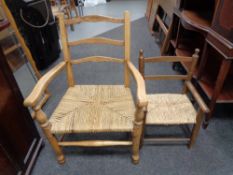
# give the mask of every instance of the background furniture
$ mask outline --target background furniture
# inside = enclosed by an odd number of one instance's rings
[[[198,93],[194,87],[191,82],[193,71],[196,65],[199,56],[198,54],[200,49],[196,49],[192,57],[165,56],[161,57],[156,57],[144,58],[142,49],[140,52],[139,59],[139,69],[145,80],[184,80],[183,91],[182,93],[166,93],[148,94],[148,105],[147,109],[145,122],[145,126],[149,126],[160,125],[168,127],[168,126],[181,125],[193,125],[192,132],[188,136],[184,137],[174,137],[176,138],[169,137],[145,138],[144,141],[155,142],[187,142],[190,149],[192,147],[196,139],[203,119],[203,114],[209,113],[209,110]],[[174,62],[184,61],[191,63],[191,68],[186,75],[145,75],[145,63],[155,63]],[[199,108],[197,113],[194,106],[189,98],[188,91],[191,94],[197,103]]]
[[[29,96],[25,100],[24,105],[34,108],[36,115],[36,119],[39,123],[48,139],[57,157],[58,162],[62,164],[65,160],[61,147],[68,146],[93,147],[120,146],[132,146],[132,160],[135,164],[139,162],[139,146],[143,128],[144,112],[147,102],[145,91],[145,86],[144,81],[140,74],[130,61],[130,19],[129,12],[124,12],[124,19],[113,18],[101,16],[87,16],[64,20],[64,14],[58,14],[61,34],[61,39],[64,56],[64,60],[44,75],[39,81]],[[88,63],[86,62],[108,62],[121,63],[124,67],[124,85],[75,85],[73,70],[73,66],[76,64]],[[76,41],[69,42],[67,36],[66,25],[80,23],[83,22],[101,22],[122,23],[124,26],[124,40],[116,40],[100,37],[89,38]],[[49,120],[42,110],[36,106],[43,91],[54,78],[65,68],[67,75],[68,88]],[[73,60],[70,51],[70,47],[82,44],[104,44],[123,47],[124,52],[123,59],[101,56],[92,56]],[[132,139],[128,140],[90,140],[72,141],[63,139],[65,135],[87,133],[107,133],[121,132],[132,133]],[[137,86],[137,101],[135,106],[131,93],[130,86],[130,74],[136,80]],[[61,139],[57,140],[54,135],[61,136]]]
[[[19,42],[22,49],[34,72],[37,79],[39,79],[41,78],[41,74],[37,68],[37,67],[34,60],[31,52],[27,46],[25,40],[22,36],[19,30],[15,20],[6,3],[5,0],[4,0],[2,1],[1,2],[1,6],[3,9],[5,13],[6,17],[10,23],[10,25],[18,41]],[[49,90],[45,89],[43,98],[41,100],[39,105],[42,107],[46,102],[50,96]]]
[[[60,50],[59,38],[57,29],[57,25],[52,14],[52,12],[49,0],[33,0],[27,1],[21,0],[17,3],[13,0],[3,0],[1,2],[7,18],[12,25],[14,19],[16,29],[23,35],[23,38],[26,42],[27,46],[30,50],[31,58],[35,64],[36,68],[40,70],[44,69],[48,67],[57,59],[59,58]],[[30,61],[29,53],[26,58]],[[31,61],[32,68],[34,66]],[[10,14],[11,18],[7,15]],[[11,27],[16,31],[13,26]],[[24,47],[22,43],[20,44]]]
[[[60,14],[58,13],[64,13],[68,19],[74,18],[73,17],[72,11],[76,12],[75,13],[75,17],[82,16],[83,16],[83,8],[82,4],[83,5],[81,1],[78,1],[77,5],[78,7],[79,12],[77,11],[76,4],[74,0],[66,1],[68,0],[50,0],[52,7],[52,12],[55,17],[56,17]],[[70,25],[71,30],[74,31],[74,26],[72,25]]]
[[[208,0],[204,1],[200,0],[181,0],[177,2],[177,7],[175,10],[172,23],[165,41],[165,47],[162,49],[161,54],[173,54],[179,56],[192,56],[192,50],[197,47],[201,49],[201,56],[194,72],[194,79],[196,86],[208,103],[210,109],[210,113],[206,117],[204,124],[204,128],[208,127],[208,123],[213,114],[216,103],[233,103],[233,67],[231,64],[233,56],[233,18],[232,14],[233,6],[233,1],[229,0]],[[181,61],[182,66],[186,71],[190,69],[190,64]]]
[[[42,141],[28,110],[23,105],[23,98],[17,85],[12,72],[7,64],[6,59],[1,48],[0,49],[0,94],[1,98],[0,103],[0,174],[8,175],[23,174],[29,174],[36,159],[39,153],[39,151],[42,145]]]
[[[156,33],[158,29],[157,25],[160,24],[164,23],[166,26],[167,29],[170,25],[170,22],[172,18],[174,9],[176,6],[177,0],[148,0],[147,3],[147,7],[146,16],[148,20],[149,24],[149,28],[152,34],[154,34],[155,31]],[[165,28],[164,26],[163,29]]]
[[[21,47],[16,38],[15,37],[14,33],[11,29],[9,21],[5,19],[4,18],[1,22],[0,20],[0,32],[5,33],[7,34],[5,36],[1,38],[0,42],[3,48],[4,55],[7,57],[7,60],[10,66],[12,71],[16,71],[19,68],[24,64],[25,64],[25,59],[22,57],[24,56],[21,52],[20,47]]]

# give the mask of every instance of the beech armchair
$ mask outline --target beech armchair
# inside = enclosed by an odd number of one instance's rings
[[[144,141],[156,143],[160,142],[174,142],[172,143],[181,142],[187,142],[190,149],[195,141],[199,132],[201,123],[203,119],[203,115],[209,112],[208,108],[195,88],[192,84],[191,80],[193,75],[194,70],[198,59],[199,49],[196,49],[192,57],[166,56],[158,57],[144,58],[143,54],[143,50],[140,50],[139,57],[139,69],[142,75],[145,80],[180,80],[184,81],[183,89],[182,93],[166,93],[148,94],[148,106],[146,114],[145,125],[148,126],[152,126],[156,125],[163,126],[186,125],[193,125],[192,130],[189,138],[184,137],[180,138],[181,137],[156,137],[144,138]],[[175,62],[181,62],[181,61],[189,64],[191,68],[186,75],[155,75],[157,76],[149,75],[145,75],[145,63]],[[188,92],[190,92],[198,106],[198,110],[197,112],[189,97]]]
[[[68,146],[91,147],[122,146],[132,146],[132,160],[135,164],[139,162],[139,146],[143,128],[144,115],[144,111],[147,105],[147,99],[143,77],[130,61],[130,21],[129,12],[125,11],[123,19],[113,18],[101,16],[84,16],[65,20],[63,14],[58,14],[61,35],[61,39],[64,56],[64,60],[44,75],[38,82],[29,96],[24,100],[24,105],[28,107],[32,107],[36,114],[35,118],[39,123],[53,149],[56,154],[59,163],[65,163],[64,153],[63,155],[62,147]],[[124,85],[75,85],[73,70],[72,66],[75,64],[83,64],[89,62],[112,62],[119,63],[124,65]],[[84,22],[104,22],[123,23],[124,29],[124,40],[114,40],[106,38],[90,38],[69,42],[67,38],[66,26],[72,24]],[[68,86],[70,86],[49,119],[37,104],[43,93],[50,83],[62,70],[66,70]],[[70,51],[70,47],[81,44],[107,44],[124,47],[124,59],[101,56],[94,56],[76,59],[71,59]],[[132,140],[93,140],[73,141],[57,140],[55,135],[65,135],[75,133],[102,133],[105,132],[128,132],[132,134]],[[130,75],[135,79],[137,86],[137,100],[134,104],[130,89]]]

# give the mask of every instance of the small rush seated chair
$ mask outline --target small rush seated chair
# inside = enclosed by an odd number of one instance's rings
[[[147,94],[148,100],[148,106],[146,114],[145,123],[146,126],[151,126],[156,125],[160,126],[189,125],[193,125],[191,136],[187,138],[183,137],[178,137],[174,138],[170,137],[158,137],[146,138],[142,139],[146,142],[155,143],[161,142],[166,143],[188,142],[189,148],[191,148],[195,141],[198,134],[203,117],[203,114],[210,112],[208,108],[194,87],[191,82],[192,76],[198,59],[199,49],[196,49],[194,54],[190,57],[166,56],[160,57],[156,57],[144,58],[143,54],[143,50],[140,50],[139,57],[139,70],[145,80],[184,80],[183,92],[179,94],[180,93],[167,93]],[[190,70],[188,71],[186,75],[159,75],[155,76],[149,75],[145,75],[144,71],[145,67],[145,63],[149,63],[174,62],[182,62],[180,61],[189,63],[191,66]],[[188,95],[189,91],[197,103],[199,107],[198,112],[197,112]]]
[[[36,118],[48,140],[56,154],[58,162],[62,164],[65,160],[61,146],[99,147],[112,146],[132,146],[132,160],[135,164],[139,162],[139,148],[143,127],[144,114],[147,104],[147,100],[144,81],[142,76],[130,61],[130,20],[129,13],[125,11],[123,19],[113,18],[101,16],[85,16],[72,19],[65,19],[63,14],[58,14],[61,35],[61,39],[64,56],[64,60],[44,75],[38,82],[29,96],[24,100],[24,105],[28,107],[32,107],[36,114]],[[119,63],[124,65],[124,85],[75,85],[72,66],[75,64],[83,64],[89,62],[112,62]],[[77,41],[68,42],[66,29],[66,25],[81,23],[82,22],[99,22],[124,23],[124,40],[115,40],[100,37],[84,39]],[[65,68],[67,74],[68,88],[65,94],[59,103],[49,120],[40,107],[36,107],[40,98],[44,91],[52,80]],[[124,59],[101,56],[94,56],[82,58],[74,60],[71,59],[69,47],[81,44],[107,44],[124,47]],[[71,141],[57,140],[55,135],[90,133],[102,133],[104,132],[124,132],[132,134],[132,140],[93,140]],[[137,100],[134,104],[130,89],[130,75],[135,79],[137,86]]]

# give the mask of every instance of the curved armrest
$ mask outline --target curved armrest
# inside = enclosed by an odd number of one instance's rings
[[[145,83],[143,78],[139,72],[131,62],[127,62],[127,65],[129,69],[137,84],[137,95],[138,105],[142,107],[146,106],[148,103],[148,101],[146,93]]]
[[[45,90],[48,86],[51,81],[63,70],[66,64],[64,61],[60,63],[53,68],[40,78],[38,82],[36,84],[29,96],[24,100],[24,105],[30,107],[34,107],[37,103],[40,98]]]
[[[203,112],[205,113],[209,113],[209,109],[205,103],[202,99],[201,97],[195,88],[190,81],[186,81],[186,85],[188,89],[191,93],[200,107]]]

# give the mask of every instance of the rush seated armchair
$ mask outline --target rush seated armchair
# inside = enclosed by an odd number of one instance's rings
[[[68,146],[91,147],[120,146],[132,146],[132,157],[133,163],[139,163],[139,149],[140,141],[143,129],[144,111],[147,106],[147,99],[143,77],[130,61],[130,23],[129,12],[124,12],[124,19],[113,18],[101,16],[86,16],[69,19],[64,19],[64,15],[58,14],[61,39],[64,56],[64,60],[49,71],[38,81],[31,93],[24,101],[24,106],[31,107],[36,113],[35,119],[40,125],[44,133],[56,154],[57,159],[60,164],[65,163],[65,158],[61,147]],[[112,62],[124,65],[124,85],[75,85],[73,64],[83,64],[89,62]],[[82,22],[103,22],[122,23],[124,28],[124,40],[116,40],[98,37],[69,42],[68,40],[66,28],[67,25],[76,24]],[[55,77],[57,77],[62,70],[66,70],[68,88],[52,115],[49,119],[39,106],[37,106],[44,91]],[[107,44],[124,47],[124,58],[115,58],[103,56],[94,56],[76,59],[71,59],[70,48],[81,44]],[[126,140],[93,140],[71,141],[57,140],[55,135],[90,133],[102,133],[105,132],[128,132],[132,134],[132,139]],[[134,103],[130,88],[130,75],[135,79],[137,86],[137,101]]]

